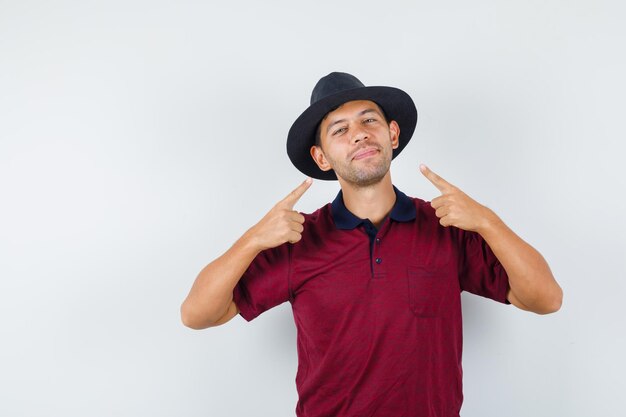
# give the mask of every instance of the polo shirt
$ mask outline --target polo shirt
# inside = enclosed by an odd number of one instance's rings
[[[309,214],[302,213],[305,218],[302,240],[294,244],[286,243],[259,253],[233,289],[233,298],[245,320],[251,321],[264,312],[287,301],[291,303],[297,334],[298,363],[296,385],[299,398],[295,410],[297,417],[360,416],[459,417],[462,401],[462,323],[461,292],[465,291],[507,304],[508,278],[504,269],[482,237],[478,233],[442,226],[429,202],[405,195],[394,186],[396,200],[390,213],[377,230],[368,219],[360,219],[345,208],[341,190],[334,201]]]

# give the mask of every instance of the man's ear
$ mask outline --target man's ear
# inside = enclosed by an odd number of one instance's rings
[[[399,144],[399,140],[400,130],[398,123],[394,120],[393,120],[389,123],[390,137],[392,145],[392,149],[394,149],[398,148]]]
[[[313,159],[318,166],[322,171],[328,171],[332,169],[325,156],[321,147],[314,145],[310,149],[310,153]]]

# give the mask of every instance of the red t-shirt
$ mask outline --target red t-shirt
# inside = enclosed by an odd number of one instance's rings
[[[297,331],[298,365],[296,383],[299,398],[296,408],[297,417],[372,417],[376,416],[439,417],[458,417],[462,403],[462,314],[460,294],[463,290],[507,304],[508,278],[504,269],[481,236],[458,228],[441,226],[429,202],[409,197],[395,187],[396,203],[378,231],[369,220],[359,219],[344,207],[341,190],[335,200],[310,214],[306,214],[302,239],[295,244],[287,243],[262,252],[255,258],[234,289],[233,298],[245,320],[250,321],[265,311],[286,301],[291,303]]]

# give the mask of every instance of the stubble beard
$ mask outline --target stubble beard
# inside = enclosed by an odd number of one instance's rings
[[[357,161],[349,160],[344,163],[337,163],[337,161],[332,159],[327,156],[326,157],[337,176],[342,178],[347,182],[357,187],[367,187],[379,183],[386,175],[390,168],[392,158],[385,148],[379,148],[380,154],[375,156],[377,162],[367,161],[364,163]]]

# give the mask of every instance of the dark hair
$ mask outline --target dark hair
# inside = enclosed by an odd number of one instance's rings
[[[315,135],[315,146],[317,146],[321,148],[321,125],[328,115],[330,113],[334,111],[346,103],[342,103],[341,105],[334,107],[327,112],[325,116],[321,119],[317,126],[316,132]],[[389,124],[389,122],[383,108],[375,102],[374,102],[380,111],[385,121],[385,123]]]

